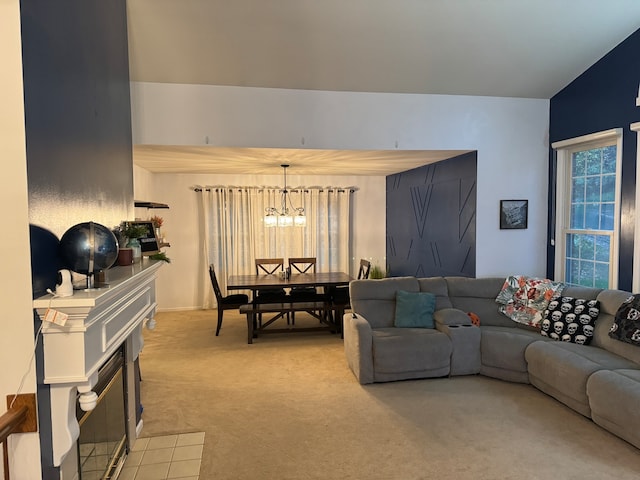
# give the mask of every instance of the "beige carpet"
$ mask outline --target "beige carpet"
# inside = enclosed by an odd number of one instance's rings
[[[227,311],[220,337],[214,337],[216,311],[188,311],[157,314],[157,329],[145,332],[145,345],[141,357],[144,436],[206,431],[200,479],[470,479],[599,479],[638,479],[640,475],[640,451],[532,387],[476,376],[399,382],[360,386],[346,365],[339,336],[326,333],[278,334],[260,336],[253,345],[246,344],[246,322],[236,313]],[[302,314],[295,319],[299,325],[305,322]]]

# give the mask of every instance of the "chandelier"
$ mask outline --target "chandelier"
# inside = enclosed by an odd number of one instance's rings
[[[294,207],[292,203],[287,189],[286,174],[286,169],[290,166],[287,164],[282,164],[281,166],[284,170],[284,184],[282,193],[280,210],[275,207],[268,207],[265,209],[266,213],[264,217],[264,223],[266,227],[273,227],[277,226],[282,227],[286,227],[294,225],[301,227],[306,226],[306,219],[303,207]]]

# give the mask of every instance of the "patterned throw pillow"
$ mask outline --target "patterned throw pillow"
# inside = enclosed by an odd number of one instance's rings
[[[609,332],[610,337],[623,342],[640,346],[640,294],[636,294],[631,296],[621,304],[616,313],[613,324]]]
[[[591,300],[569,297],[562,297],[550,302],[547,309],[544,313],[544,318],[541,325],[541,335],[550,337],[555,340],[559,340],[567,342],[587,345],[591,342],[594,332],[594,326],[600,311],[600,302],[597,300]]]
[[[511,301],[504,305],[499,306],[498,310],[516,322],[538,328],[543,318],[543,314],[549,302],[559,296],[564,286],[562,283],[556,282],[546,279],[530,278],[521,276],[519,277],[508,277],[505,281],[505,285],[509,285],[508,289],[503,286],[503,291],[507,291],[513,287],[514,281],[509,279],[516,278],[519,286],[513,293]],[[506,295],[500,296],[500,293],[497,299],[503,299]]]

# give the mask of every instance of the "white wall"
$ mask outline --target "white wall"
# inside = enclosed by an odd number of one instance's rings
[[[172,262],[159,271],[157,286],[158,309],[165,310],[200,308],[202,302],[197,294],[203,271],[207,266],[199,263],[198,238],[197,195],[191,188],[196,185],[276,185],[282,182],[282,176],[153,174],[137,166],[134,170],[134,191],[137,199],[158,201],[169,204],[170,209],[154,210],[136,209],[136,214],[144,218],[157,214],[164,218],[163,234],[172,246],[164,250]],[[354,213],[353,258],[353,272],[357,272],[356,262],[361,258],[384,259],[385,251],[384,239],[385,235],[384,213],[385,205],[385,178],[364,176],[304,176],[288,175],[288,184],[293,185],[314,185],[355,186],[357,190],[352,197]]]
[[[16,393],[24,374],[25,378],[22,393],[36,393],[35,366],[29,361],[33,352],[33,316],[31,294],[28,200],[24,122],[19,0],[0,0],[0,55],[3,73],[0,77],[0,154],[2,161],[2,187],[0,191],[0,204],[4,205],[3,214],[4,231],[0,237],[0,250],[4,253],[0,268],[0,301],[3,307],[0,324],[0,414],[7,412],[5,397]],[[9,440],[10,478],[30,480],[41,479],[39,439],[37,433],[13,434]]]
[[[214,146],[349,149],[396,149],[450,149],[478,151],[476,276],[505,276],[512,273],[544,276],[546,268],[546,252],[549,101],[538,99],[310,91],[213,86],[136,83],[131,85],[134,144],[204,145],[206,136]],[[498,209],[500,199],[529,199],[529,225],[527,230],[500,230]],[[374,231],[370,229],[371,222],[365,222],[365,231],[356,233],[384,251],[384,218],[382,209]],[[175,175],[162,182],[157,174],[152,187],[154,197],[161,197],[174,187]],[[226,183],[218,180],[199,180],[195,177],[193,183]]]

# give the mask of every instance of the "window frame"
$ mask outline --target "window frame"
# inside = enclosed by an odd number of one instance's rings
[[[616,145],[615,189],[614,198],[614,225],[610,235],[611,241],[609,264],[610,264],[608,289],[616,289],[618,285],[619,267],[619,243],[621,219],[622,138],[622,136],[624,130],[617,128],[552,143],[552,147],[556,153],[555,208],[555,229],[551,243],[555,248],[554,278],[559,281],[566,281],[566,235],[577,230],[581,233],[601,235],[605,230],[582,230],[570,228],[571,194],[571,174],[572,156],[575,152],[612,145]]]
[[[634,243],[632,282],[632,289],[635,293],[640,290],[640,222],[637,213],[635,214]],[[640,208],[640,148],[640,122],[637,122],[630,125],[630,130],[636,132],[636,174],[635,211],[636,213],[639,206]],[[639,89],[639,96],[636,101],[636,105],[640,106],[640,87]]]

